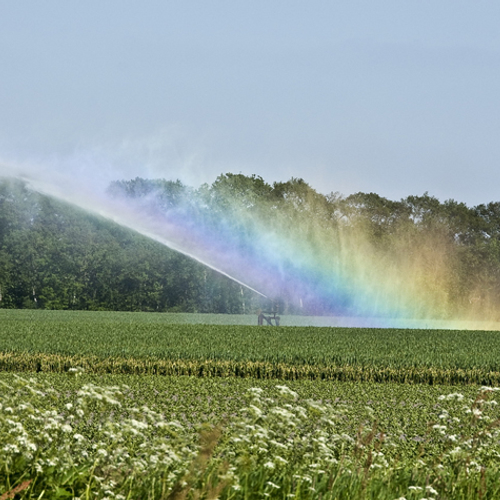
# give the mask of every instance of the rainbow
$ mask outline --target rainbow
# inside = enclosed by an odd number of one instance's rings
[[[308,314],[331,315],[333,324],[344,326],[390,327],[407,328],[500,329],[496,322],[473,320],[465,315],[459,319],[451,317],[442,277],[419,260],[408,256],[397,262],[389,255],[378,253],[363,233],[345,229],[333,230],[309,221],[296,225],[288,220],[269,214],[251,215],[251,211],[241,211],[235,206],[222,213],[214,213],[192,205],[185,205],[169,210],[162,209],[152,200],[134,202],[129,199],[111,198],[104,193],[78,185],[76,189],[63,182],[48,181],[31,175],[22,177],[34,190],[66,201],[110,219],[121,225],[132,229],[204,264],[263,296],[270,298],[281,298]]]

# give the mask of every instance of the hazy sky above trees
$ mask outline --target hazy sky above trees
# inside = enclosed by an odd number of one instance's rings
[[[442,200],[453,198],[471,205],[500,199],[500,3],[493,1],[354,1],[318,1],[152,0],[148,1],[88,0],[84,2],[0,0],[0,175],[16,169],[13,165],[43,166],[48,176],[61,170],[85,172],[89,177],[105,171],[109,178],[154,177],[177,178],[192,185],[213,181],[222,171],[260,175],[270,182],[300,176],[320,192],[339,191],[346,195],[357,191],[374,192],[394,200],[426,191]]]

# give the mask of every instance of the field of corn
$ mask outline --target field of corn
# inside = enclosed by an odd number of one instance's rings
[[[261,498],[300,499],[492,499],[500,497],[500,424],[497,351],[500,346],[495,332],[334,329],[214,325],[187,324],[168,315],[18,311],[0,311],[0,498],[160,499],[253,499]]]
[[[500,385],[500,336],[498,332],[472,331],[291,327],[266,327],[214,324],[217,318],[228,319],[223,315],[206,315],[211,324],[186,324],[190,316],[179,315],[136,313],[96,313],[53,311],[18,311],[0,310],[0,371],[66,371],[72,367],[82,366],[88,373],[114,373],[267,378],[290,380],[298,379],[419,383],[434,384],[469,384]]]

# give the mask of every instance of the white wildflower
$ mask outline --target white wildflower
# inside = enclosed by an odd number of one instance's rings
[[[262,416],[263,412],[262,410],[254,405],[250,405],[249,408],[256,417],[258,417]]]
[[[35,443],[28,441],[25,446],[28,450],[35,451],[37,450],[37,447]]]
[[[135,428],[143,430],[148,428],[148,424],[144,422],[138,421],[134,419],[130,419],[129,422]]]
[[[8,453],[10,452],[13,453],[19,453],[20,450],[19,449],[16,445],[12,444],[7,444],[7,445],[3,447],[3,450]]]
[[[276,387],[282,395],[289,395],[293,397],[294,399],[298,399],[298,394],[286,386],[284,385],[277,385]]]
[[[440,431],[444,431],[448,428],[444,425],[435,424],[434,426],[433,424],[433,429],[435,429]]]
[[[261,388],[253,387],[249,389],[248,388],[248,392],[257,396],[259,396],[265,391]]]

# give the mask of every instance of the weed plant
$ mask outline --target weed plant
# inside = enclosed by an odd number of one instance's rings
[[[41,377],[30,378],[9,376],[0,393],[0,439],[2,450],[0,457],[0,498],[119,498],[193,498],[250,499],[257,498],[398,499],[451,498],[456,499],[497,498],[500,493],[498,394],[494,387],[477,388],[474,395],[455,391],[441,393],[427,409],[426,427],[417,440],[408,438],[408,429],[395,419],[389,425],[377,419],[377,412],[369,406],[358,412],[342,401],[320,401],[304,397],[287,385],[274,383],[273,388],[249,387],[243,398],[244,404],[215,424],[198,422],[191,425],[132,398],[130,385],[99,385],[86,380],[72,384],[75,389],[60,391]],[[80,370],[72,370],[76,380],[83,377]],[[214,391],[214,407],[218,396]]]

